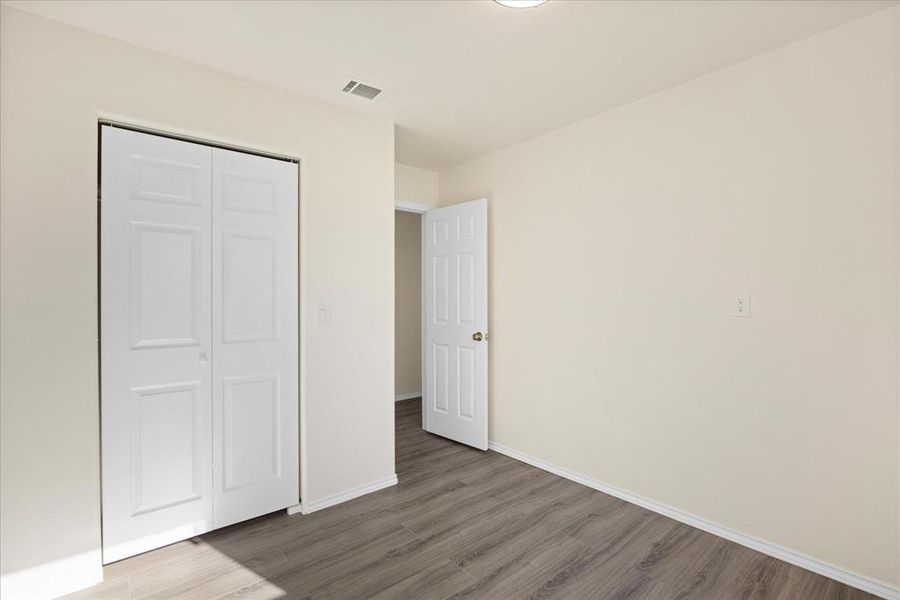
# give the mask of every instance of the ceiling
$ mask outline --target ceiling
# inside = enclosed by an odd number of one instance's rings
[[[136,0],[124,2],[70,1],[6,1],[9,5],[85,29],[322,100],[391,119],[396,123],[397,161],[437,171],[641,97],[887,7],[896,2],[855,0],[633,1],[551,0],[540,8],[520,10],[505,8],[489,0],[369,0],[278,2],[263,1],[165,2]],[[386,90],[375,102],[343,94],[341,89],[351,78]]]

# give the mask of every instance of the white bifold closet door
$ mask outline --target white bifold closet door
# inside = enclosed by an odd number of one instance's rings
[[[297,164],[113,127],[103,127],[101,169],[101,409],[103,552],[105,564],[226,525],[293,505],[299,502],[298,361]]]

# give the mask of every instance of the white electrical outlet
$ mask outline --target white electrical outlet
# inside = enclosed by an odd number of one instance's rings
[[[734,295],[732,310],[732,317],[750,317],[750,308],[751,310],[750,296],[750,292],[739,292]]]

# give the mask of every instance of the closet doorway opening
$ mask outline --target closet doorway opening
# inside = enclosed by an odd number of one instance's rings
[[[104,564],[299,504],[299,161],[111,124],[100,123],[100,340],[102,531]]]

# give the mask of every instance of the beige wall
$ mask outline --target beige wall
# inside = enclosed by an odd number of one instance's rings
[[[395,195],[397,202],[410,202],[424,204],[432,207],[437,205],[438,197],[438,173],[433,171],[396,163],[395,174]]]
[[[3,7],[0,76],[0,195],[2,199],[2,438],[0,572],[10,576],[25,569],[87,553],[95,557],[100,541],[97,344],[97,118],[106,113],[170,130],[301,157],[301,445],[303,501],[314,501],[393,476],[393,124],[349,112]],[[312,308],[321,302],[332,306],[331,324],[316,327]]]
[[[397,397],[422,392],[421,379],[421,214],[397,211],[395,218],[395,392]]]
[[[439,175],[442,205],[488,195],[491,221],[491,440],[540,459],[884,583],[900,584],[898,540],[898,276],[897,103],[896,9],[891,9],[509,148]],[[732,293],[751,291],[751,319],[730,317]]]

